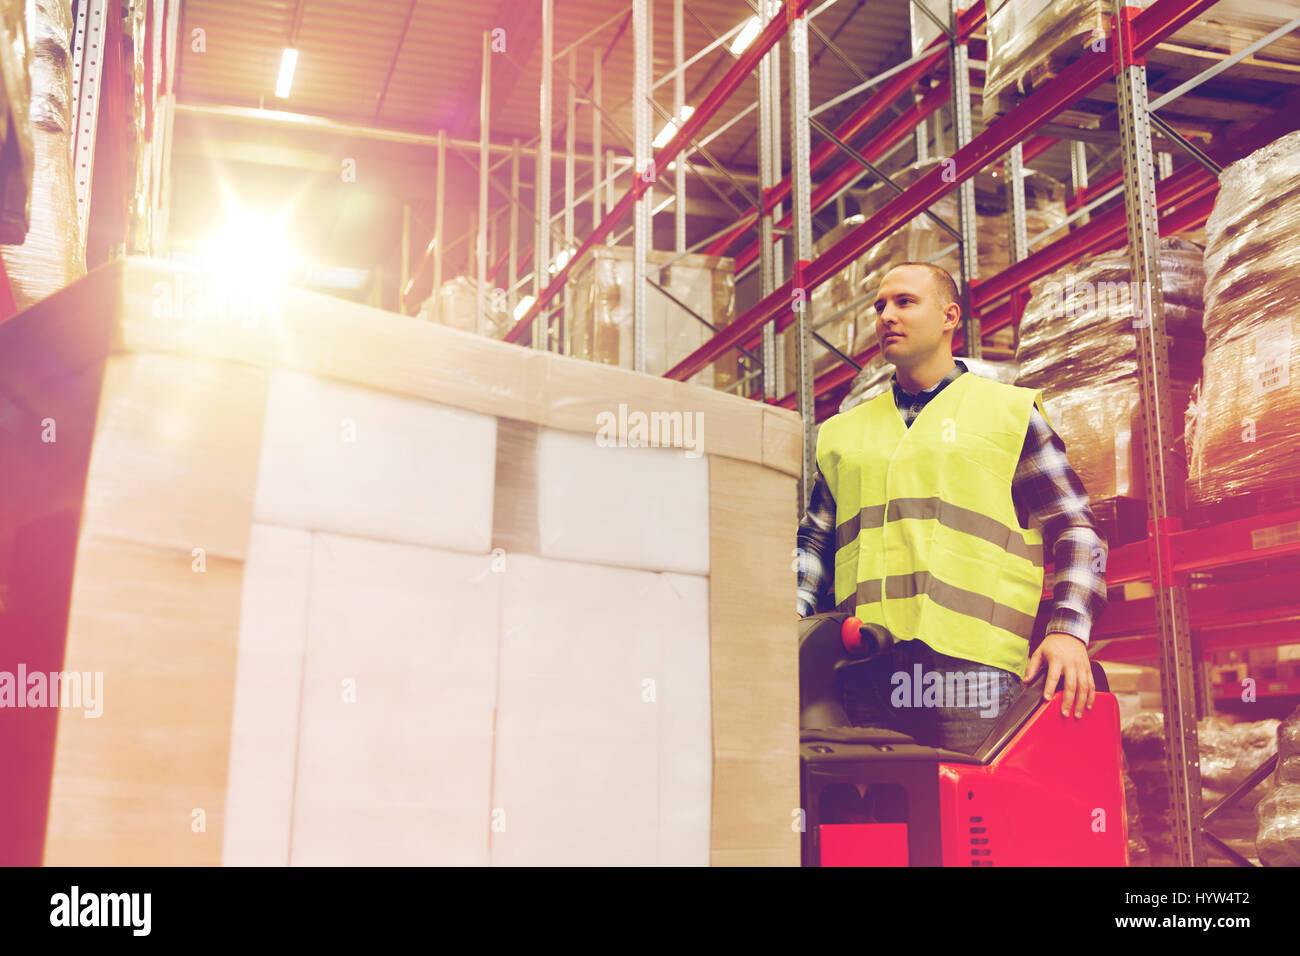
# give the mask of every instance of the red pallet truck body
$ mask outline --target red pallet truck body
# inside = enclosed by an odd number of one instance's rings
[[[1062,716],[1060,691],[1044,702],[1045,666],[1024,690],[972,755],[920,745],[910,736],[892,730],[851,727],[840,700],[840,681],[845,668],[863,665],[891,644],[885,630],[833,612],[800,620],[801,794],[804,811],[803,864],[809,866],[1124,866],[1129,864],[1118,707],[1098,663],[1092,662],[1097,691],[1093,708],[1079,718]],[[846,809],[839,797],[847,792],[854,806]]]

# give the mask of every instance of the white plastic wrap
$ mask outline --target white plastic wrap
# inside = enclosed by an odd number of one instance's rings
[[[1021,321],[1017,359],[1021,368],[1016,384],[1044,390],[1044,403],[1054,428],[1064,441],[1072,464],[1093,500],[1146,495],[1142,448],[1143,422],[1136,351],[1136,303],[1140,304],[1140,291],[1132,283],[1127,249],[1086,258],[1063,271],[1046,276],[1031,286],[1031,297]],[[1200,328],[1203,278],[1201,249],[1182,239],[1164,239],[1160,247],[1166,332],[1170,337],[1170,388],[1178,425],[1192,390],[1204,344]]]
[[[1277,747],[1279,762],[1274,778],[1277,788],[1256,806],[1256,814],[1259,824],[1257,846],[1261,862],[1268,866],[1300,866],[1300,708],[1296,708],[1279,726],[1277,732]]]
[[[0,247],[16,305],[20,310],[62,288],[85,272],[84,242],[77,219],[71,152],[72,87],[70,41],[72,23],[69,0],[32,0],[28,8],[28,35],[32,45],[31,128],[34,157],[29,229],[22,245]]]
[[[1220,190],[1206,228],[1206,282],[1204,328],[1207,341],[1202,385],[1189,436],[1189,497],[1196,503],[1213,502],[1246,492],[1269,493],[1300,484],[1300,457],[1294,445],[1300,428],[1300,283],[1293,260],[1300,214],[1300,131],[1277,140],[1225,169],[1220,178]]]
[[[568,337],[564,353],[591,361],[632,369],[634,365],[634,343],[631,248],[596,246],[576,265],[571,278],[573,316],[566,326]],[[673,252],[651,251],[647,257],[650,279],[718,330],[734,319],[734,263],[733,259],[692,254],[678,258]],[[659,376],[705,343],[715,332],[659,290],[646,288],[645,373]],[[737,381],[738,353],[733,351],[687,381],[724,390]]]

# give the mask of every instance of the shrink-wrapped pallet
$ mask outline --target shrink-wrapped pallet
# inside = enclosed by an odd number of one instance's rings
[[[1111,0],[996,0],[990,4],[987,20],[987,62],[983,96],[983,114],[986,123],[1009,108],[1013,96],[1037,89],[1075,58],[1088,53],[1109,57],[1113,54],[1109,35],[1113,6]],[[1291,0],[1221,0],[1170,36],[1167,42],[1195,49],[1235,52],[1290,21],[1297,12]],[[1292,64],[1300,62],[1300,39],[1293,34],[1276,40],[1257,54],[1258,60],[1273,60]],[[1126,0],[1126,6],[1148,7],[1152,0]]]
[[[711,338],[715,331],[729,324],[734,317],[734,262],[730,258],[652,251],[646,256],[649,278],[669,294],[650,286],[645,291],[645,373],[660,376]],[[632,249],[625,247],[595,246],[576,264],[571,277],[573,316],[566,326],[565,353],[587,360],[629,369],[634,368],[633,265]],[[737,383],[737,353],[733,351],[687,381],[724,390]]]
[[[25,0],[3,0],[0,4],[0,93],[6,106],[0,118],[0,199],[0,243],[22,243],[27,232],[33,173],[33,146],[30,120],[32,55],[28,39]]]
[[[81,234],[76,207],[72,161],[72,59],[69,48],[72,25],[70,0],[33,0],[28,6],[28,35],[32,50],[31,83],[31,131],[34,158],[29,228],[21,245],[0,246],[0,250],[17,307],[22,309],[68,284],[85,272],[84,238]]]
[[[84,693],[60,706],[0,707],[0,864],[798,864],[797,666],[789,647],[789,559],[801,438],[796,414],[704,388],[509,344],[291,287],[246,291],[253,301],[227,308],[238,291],[213,277],[131,257],[109,264],[0,326],[0,650],[0,701],[19,671],[90,675]]]
[[[420,318],[471,333],[477,332],[477,316],[478,308],[477,281],[474,277],[458,276],[448,281],[423,303],[418,314]],[[505,297],[495,289],[489,289],[484,303],[486,332],[489,337],[502,339],[513,324]]]
[[[1132,280],[1127,249],[1085,258],[1071,268],[1045,277],[1031,286],[1031,297],[1021,321],[1017,359],[1021,367],[1016,384],[1044,390],[1044,403],[1054,427],[1064,441],[1073,466],[1092,499],[1143,498],[1146,492],[1142,445],[1144,430],[1136,349],[1141,291]],[[1200,327],[1203,277],[1200,248],[1181,239],[1164,239],[1160,245],[1165,324],[1170,340],[1169,388],[1177,425],[1181,425],[1204,346]]]
[[[1240,494],[1286,491],[1300,483],[1300,456],[1295,449],[1300,427],[1300,281],[1295,270],[1294,250],[1300,222],[1300,133],[1291,133],[1226,168],[1221,176],[1218,196],[1207,224],[1205,315],[1206,348],[1203,377],[1190,424],[1189,498],[1200,505]]]

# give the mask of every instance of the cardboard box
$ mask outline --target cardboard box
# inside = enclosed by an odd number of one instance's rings
[[[0,327],[0,524],[0,670],[39,666],[102,676],[102,712],[92,720],[67,707],[1,712],[0,759],[10,783],[0,791],[0,863],[68,865],[532,863],[799,865],[799,834],[787,822],[799,801],[791,549],[796,521],[800,423],[793,413],[696,386],[516,346],[296,289],[251,293],[155,261],[117,260]],[[664,427],[631,431],[632,412]]]

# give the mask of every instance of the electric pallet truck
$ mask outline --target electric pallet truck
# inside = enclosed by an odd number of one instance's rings
[[[841,701],[841,682],[847,668],[861,667],[889,649],[893,640],[885,629],[841,613],[824,613],[799,620],[801,805],[804,809],[803,866],[1127,866],[1127,833],[1118,708],[1099,663],[1091,662],[1097,691],[1093,708],[1079,718],[1062,716],[1060,692],[1044,702],[1046,667],[1030,682],[972,755],[920,745],[909,735],[892,730],[851,726]]]

